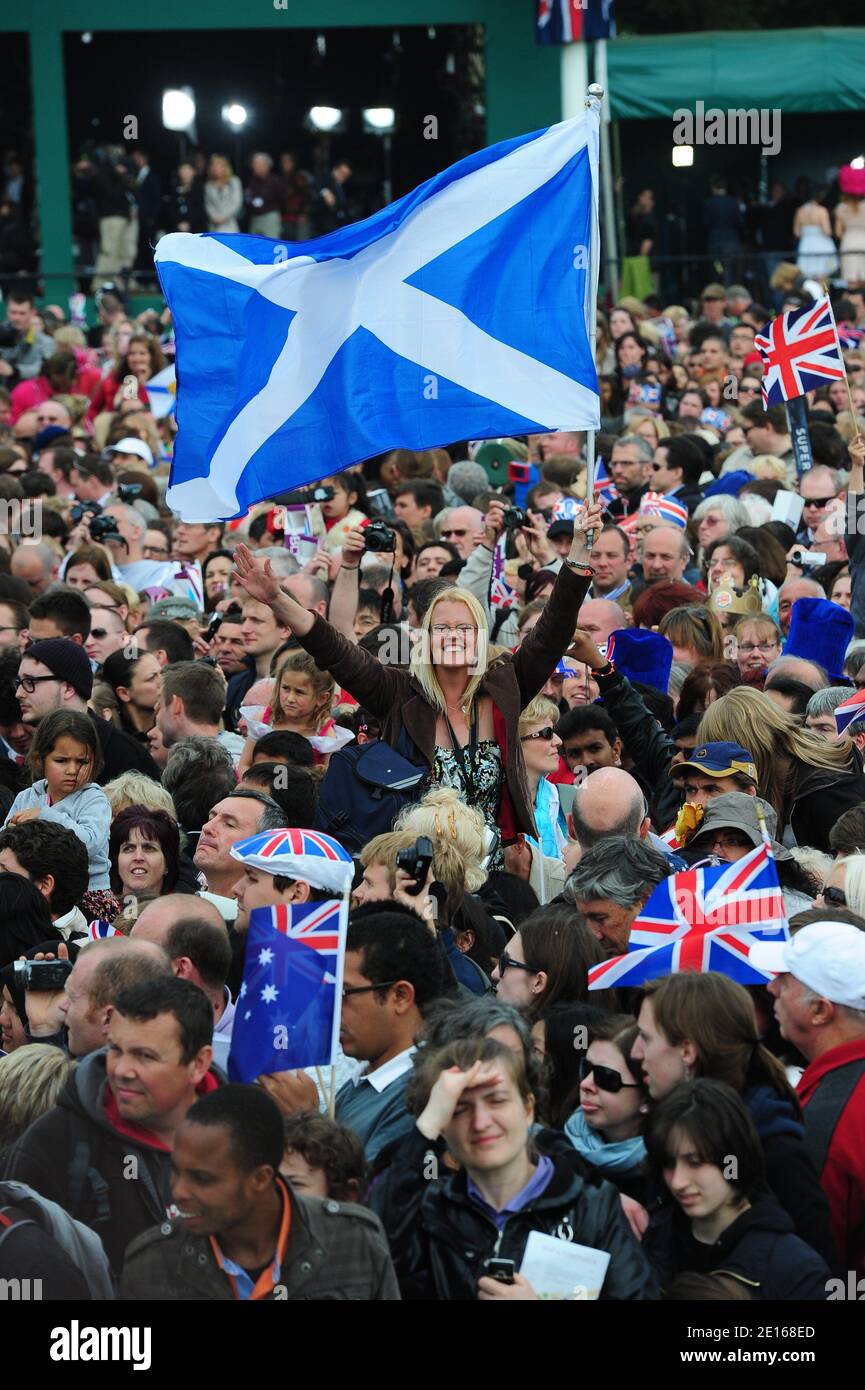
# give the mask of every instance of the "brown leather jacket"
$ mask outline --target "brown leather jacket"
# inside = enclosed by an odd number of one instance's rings
[[[502,747],[507,787],[518,831],[537,836],[518,731],[519,714],[543,688],[573,638],[578,612],[588,588],[589,578],[563,565],[542,616],[516,652],[501,655],[492,661],[478,693],[489,696],[503,719],[505,735]],[[295,636],[321,669],[326,671],[367,710],[382,722],[382,739],[395,745],[403,729],[425,762],[432,768],[435,754],[436,713],[416,681],[406,670],[383,665],[377,658],[348,640],[318,615],[308,634]]]

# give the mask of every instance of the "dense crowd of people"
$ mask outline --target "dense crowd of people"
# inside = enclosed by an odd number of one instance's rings
[[[763,408],[755,333],[770,315],[739,286],[707,285],[694,305],[625,299],[600,316],[597,355],[603,412],[598,483],[588,498],[586,438],[568,432],[384,454],[267,502],[227,525],[180,522],[164,504],[175,425],[147,389],[173,351],[169,313],[129,318],[116,288],[101,293],[98,326],[86,332],[21,290],[8,296],[0,373],[0,775],[0,1276],[42,1276],[46,1299],[384,1299],[825,1300],[850,1270],[865,1276],[865,563],[857,499],[865,490],[865,285],[850,283],[835,304],[850,390],[836,382],[806,399],[813,467],[799,471],[783,407]],[[282,1070],[245,1086],[226,1079],[254,909],[329,900],[334,886],[309,848],[307,835],[355,862],[334,1076]],[[791,936],[749,948],[769,984],[744,986],[716,968],[669,973],[635,989],[598,970],[626,953],[650,893],[673,874],[741,861],[769,841]],[[227,165],[187,221],[227,226],[243,204]],[[263,164],[259,231],[278,233]],[[560,1246],[574,1247],[564,1286]]]

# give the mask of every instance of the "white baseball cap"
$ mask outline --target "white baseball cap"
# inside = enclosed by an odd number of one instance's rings
[[[803,927],[787,942],[757,943],[751,947],[750,961],[756,968],[775,973],[787,972],[821,997],[836,1004],[865,1012],[865,931],[849,924],[828,920]]]
[[[137,456],[152,467],[153,461],[153,454],[146,442],[135,437],[125,437],[113,446],[106,452],[130,454]]]

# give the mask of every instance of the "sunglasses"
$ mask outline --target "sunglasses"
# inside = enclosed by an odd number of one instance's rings
[[[363,993],[386,989],[394,986],[398,982],[392,981],[358,987],[343,986],[342,995],[343,1000],[355,995]]]
[[[98,640],[102,640],[111,634],[111,636],[120,635],[117,633],[110,633],[107,629],[101,628],[91,628],[90,636]]]
[[[498,968],[500,978],[503,978],[506,970],[510,967],[516,968],[534,974],[538,973],[532,967],[522,962],[517,961],[509,956],[505,950],[500,955]]]
[[[618,1072],[611,1068],[592,1063],[587,1057],[582,1057],[579,1064],[579,1075],[581,1082],[593,1074],[595,1083],[598,1089],[613,1094],[619,1093],[622,1089],[633,1088],[640,1089],[640,1083],[626,1083]]]
[[[833,495],[826,498],[804,499],[804,509],[811,508],[824,508],[835,499]]]
[[[841,889],[833,886],[826,886],[823,891],[824,902],[828,905],[843,907],[848,906],[845,892]]]
[[[548,726],[536,732],[522,736],[520,741],[538,740],[551,741],[555,735],[555,731],[552,726]]]

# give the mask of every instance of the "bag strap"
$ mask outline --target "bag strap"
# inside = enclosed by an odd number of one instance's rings
[[[37,1225],[33,1218],[20,1209],[6,1206],[0,1210],[0,1247],[11,1232],[21,1226],[33,1226]]]
[[[70,1215],[75,1217],[83,1203],[88,1183],[97,1206],[93,1225],[108,1223],[111,1217],[110,1189],[106,1180],[91,1164],[91,1152],[89,1140],[82,1138],[75,1143],[72,1159],[69,1168],[69,1203],[68,1210]]]
[[[855,1089],[865,1073],[865,1057],[852,1061],[830,1072],[821,1080],[812,1097],[804,1108],[805,1134],[805,1146],[815,1166],[818,1176],[822,1174],[836,1129],[842,1114]]]
[[[477,744],[477,712],[473,709],[472,717],[469,729],[469,737],[468,760],[466,756],[466,750],[459,743],[446,712],[444,716],[454,754],[457,760],[462,780],[465,788],[467,802],[470,806],[476,804],[477,796],[474,782],[473,769]]]

